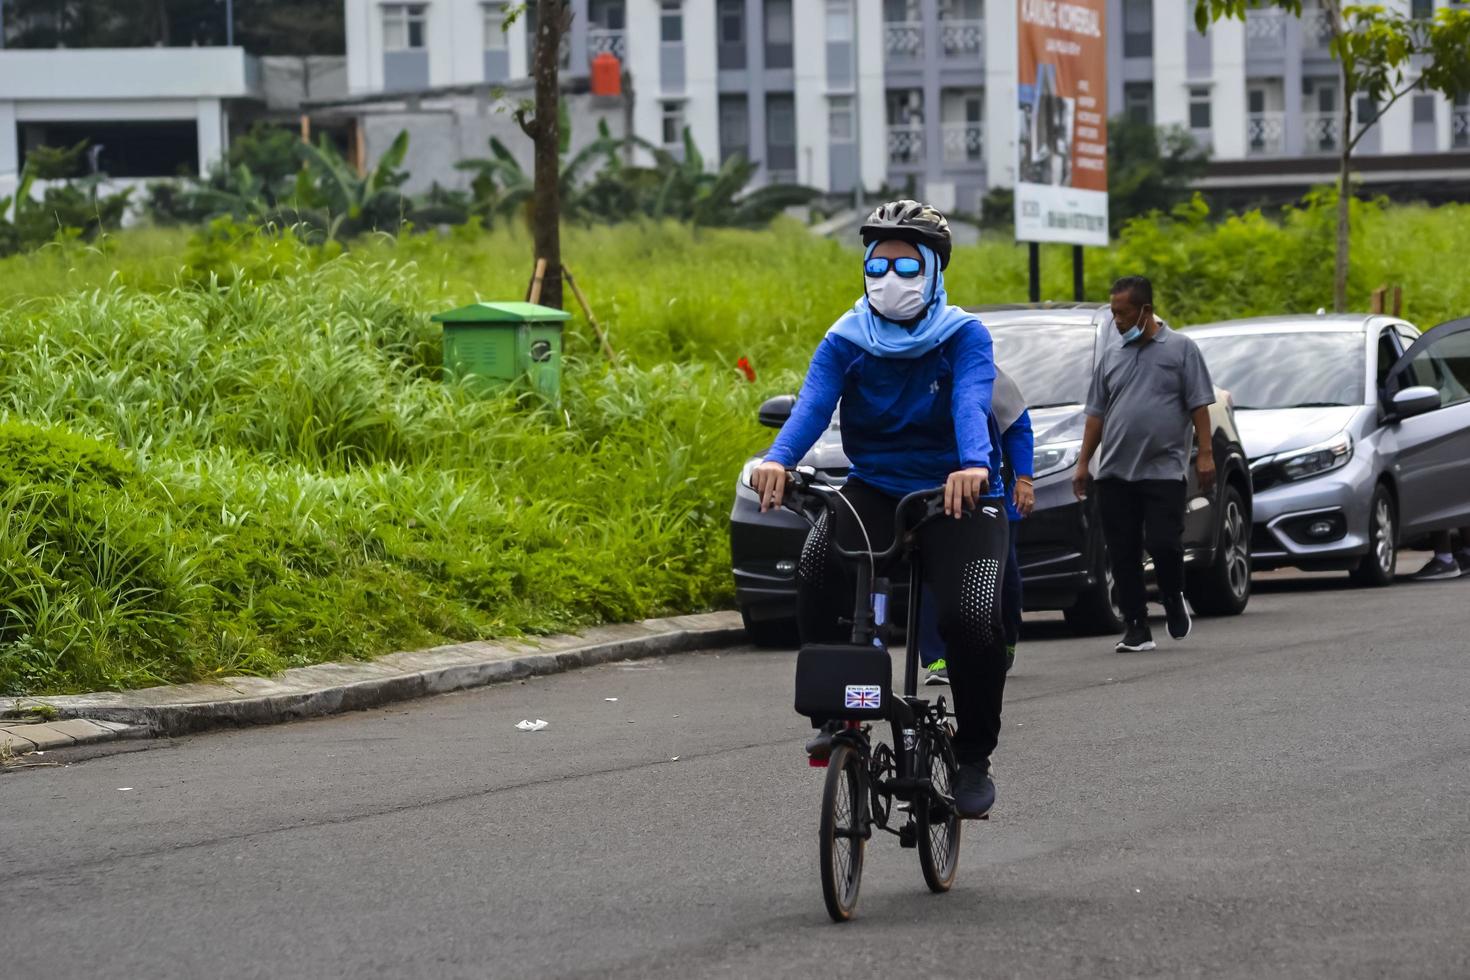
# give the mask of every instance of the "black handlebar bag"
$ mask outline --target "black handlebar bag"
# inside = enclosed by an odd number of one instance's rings
[[[798,653],[795,682],[795,711],[815,720],[882,720],[889,716],[889,701],[892,696],[892,663],[887,650],[881,647],[846,644],[804,645]]]

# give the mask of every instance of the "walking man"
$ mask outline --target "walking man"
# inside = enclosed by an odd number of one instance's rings
[[[1180,641],[1189,635],[1192,619],[1184,598],[1183,535],[1191,425],[1200,450],[1196,462],[1201,494],[1210,494],[1215,477],[1209,407],[1215,400],[1213,385],[1196,343],[1155,319],[1151,282],[1142,276],[1120,278],[1111,290],[1112,320],[1117,334],[1105,329],[1097,342],[1104,345],[1094,373],[1085,411],[1088,416],[1073,485],[1075,496],[1085,500],[1094,477],[1089,464],[1100,448],[1095,484],[1098,494],[1098,510],[1127,629],[1116,648],[1119,652],[1153,650],[1155,645],[1148,625],[1142,567],[1142,550],[1145,544],[1154,562],[1170,636]]]

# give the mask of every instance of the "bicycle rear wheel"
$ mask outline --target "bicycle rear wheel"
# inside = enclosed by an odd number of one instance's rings
[[[823,796],[820,823],[820,852],[823,894],[828,913],[834,921],[843,922],[852,918],[859,893],[866,841],[865,801],[866,789],[861,754],[849,744],[834,745],[829,761]]]
[[[926,755],[933,792],[922,796],[916,809],[918,850],[924,879],[930,890],[937,893],[948,891],[956,879],[958,865],[962,822],[953,803],[953,789],[957,771],[957,763],[950,738],[945,734],[937,734],[928,740]]]

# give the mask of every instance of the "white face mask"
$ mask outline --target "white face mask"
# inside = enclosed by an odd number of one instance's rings
[[[865,277],[867,296],[872,309],[886,319],[897,322],[913,320],[922,314],[927,304],[925,293],[927,289],[927,278],[921,275],[908,279],[890,273],[881,277]]]

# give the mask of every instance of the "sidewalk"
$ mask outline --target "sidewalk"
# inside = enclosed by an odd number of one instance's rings
[[[560,635],[524,641],[477,642],[392,654],[373,661],[329,663],[288,670],[273,678],[234,677],[218,682],[166,686],[132,691],[17,699],[0,712],[0,748],[9,741],[12,754],[129,737],[173,736],[225,725],[267,724],[377,706],[385,703],[557,672],[608,662],[737,645],[746,641],[738,613],[718,612],[593,628],[580,635]],[[62,720],[34,724],[27,716],[38,711]]]

